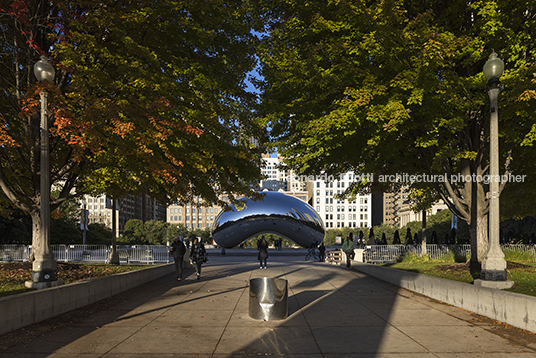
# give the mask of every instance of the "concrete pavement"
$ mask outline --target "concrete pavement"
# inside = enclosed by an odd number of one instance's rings
[[[0,358],[9,357],[82,357],[86,358],[107,357],[133,358],[144,357],[245,357],[270,356],[300,357],[417,358],[440,357],[533,358],[536,354],[536,336],[418,295],[353,270],[316,262],[305,262],[301,256],[270,256],[267,270],[260,270],[255,256],[212,256],[203,267],[202,279],[198,282],[192,269],[187,269],[185,280],[178,282],[172,274],[117,296],[107,303],[85,315],[60,317],[45,333],[31,335],[27,340],[13,344],[0,337],[0,346],[12,346],[0,351]],[[249,279],[263,276],[286,278],[289,284],[289,318],[278,321],[260,321],[249,318]]]

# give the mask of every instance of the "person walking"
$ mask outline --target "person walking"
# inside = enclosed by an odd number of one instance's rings
[[[259,240],[258,251],[258,259],[260,262],[260,269],[266,269],[267,267],[268,252],[268,245],[263,235],[260,241]]]
[[[319,260],[320,262],[324,262],[325,260],[325,253],[326,249],[324,244],[323,241],[319,247],[318,246],[319,254]]]
[[[353,240],[353,235],[351,232],[347,237],[342,246],[342,250],[346,255],[346,264],[349,269],[351,266],[351,261],[353,260],[354,256],[354,250],[355,246]]]
[[[177,280],[182,280],[183,263],[184,255],[186,251],[186,248],[182,241],[180,236],[177,236],[174,241],[170,249],[170,251],[173,255],[174,259],[176,272],[177,276]]]
[[[192,246],[191,253],[190,257],[193,265],[196,271],[197,276],[197,280],[200,280],[201,276],[201,267],[202,265],[205,261],[205,257],[206,251],[204,246],[202,242],[197,238],[195,238],[193,243]]]

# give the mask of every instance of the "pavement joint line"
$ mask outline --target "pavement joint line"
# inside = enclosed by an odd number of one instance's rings
[[[225,325],[219,338],[214,347],[214,349],[210,357],[214,357],[222,339],[224,335],[235,312],[239,303],[243,296],[249,285],[245,286],[247,287],[242,288],[242,292],[235,304],[230,316]],[[253,271],[250,271],[249,277],[251,280],[251,278]]]

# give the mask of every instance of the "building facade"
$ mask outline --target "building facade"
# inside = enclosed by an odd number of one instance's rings
[[[337,198],[337,194],[342,194],[356,178],[354,172],[348,172],[330,180],[323,180],[322,176],[314,180],[307,183],[308,191],[312,200],[312,205],[322,218],[326,229],[349,227],[351,228],[370,227],[372,222],[372,194],[358,195],[354,200],[342,199]]]
[[[182,204],[176,203],[169,206],[166,212],[166,221],[173,225],[177,225],[181,224],[190,230],[195,229],[202,229],[211,228],[215,218],[221,210],[220,206],[212,205],[205,205],[203,201],[200,197],[196,197],[192,203]]]
[[[128,195],[121,199],[117,200],[116,207],[116,218],[117,236],[123,233],[126,222],[133,219],[145,221],[153,220],[158,221],[166,221],[166,208],[157,203],[155,199],[147,195],[136,196]],[[83,204],[88,212],[88,223],[101,223],[111,229],[112,225],[113,203],[111,199],[105,195],[95,196],[85,195],[83,199]]]

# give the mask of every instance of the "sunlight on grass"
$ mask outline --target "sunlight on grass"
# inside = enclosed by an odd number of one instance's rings
[[[475,279],[479,278],[479,273],[471,273],[468,262],[470,256],[454,251],[450,251],[438,260],[431,259],[429,255],[418,256],[416,253],[409,253],[397,263],[384,265],[392,268],[404,270],[466,283],[473,283]],[[505,254],[505,260],[511,263],[518,263],[516,264],[509,264],[507,271],[508,275],[508,279],[515,282],[514,286],[506,291],[509,291],[529,295],[536,296],[536,265],[534,253],[530,251],[521,250],[513,248],[502,249]]]

